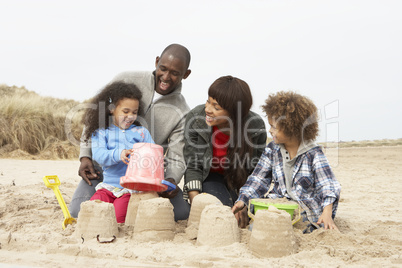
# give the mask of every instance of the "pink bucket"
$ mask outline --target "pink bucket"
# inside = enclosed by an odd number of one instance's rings
[[[164,178],[164,160],[163,149],[160,145],[149,143],[137,143],[133,145],[134,152],[130,155],[130,159],[125,176],[120,178],[120,185],[126,188],[139,191],[153,191],[162,192],[168,189],[167,185],[161,183]]]

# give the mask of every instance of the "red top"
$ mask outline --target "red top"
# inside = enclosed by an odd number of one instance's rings
[[[222,174],[223,174],[225,169],[229,168],[229,161],[227,157],[227,150],[229,142],[230,136],[225,134],[219,130],[216,126],[213,126],[212,141],[213,153],[210,172],[216,172]]]

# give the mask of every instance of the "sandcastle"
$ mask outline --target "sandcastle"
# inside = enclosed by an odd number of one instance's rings
[[[236,242],[240,242],[240,232],[236,218],[232,212],[230,207],[216,204],[207,205],[202,211],[201,216],[197,238],[197,245],[205,245],[218,247],[219,246],[224,246],[232,244]]]
[[[134,226],[137,215],[138,208],[140,201],[159,197],[157,193],[155,192],[142,192],[140,193],[132,194],[129,201],[127,211],[125,222],[126,227],[127,226]]]
[[[174,219],[173,206],[168,199],[160,197],[156,198],[140,201],[134,226],[134,230],[133,237],[134,241],[141,242],[146,242],[153,241],[157,242],[165,240],[173,240],[175,233],[175,223]]]
[[[217,204],[222,205],[221,201],[213,195],[205,193],[202,193],[195,196],[192,202],[191,208],[187,224],[186,232],[187,236],[191,239],[195,239],[197,236],[200,220],[201,214],[204,209],[207,205],[213,204]]]
[[[113,236],[117,236],[119,232],[115,214],[115,210],[113,204],[96,200],[92,201],[87,201],[82,203],[80,211],[78,216],[77,225],[75,232],[76,236],[81,237],[85,239],[90,239],[99,237],[102,238],[112,238]]]
[[[267,258],[274,257],[283,257],[295,253],[296,249],[296,243],[290,216],[286,211],[280,210],[271,205],[267,210],[259,210],[256,212],[249,244],[249,246],[254,255]]]

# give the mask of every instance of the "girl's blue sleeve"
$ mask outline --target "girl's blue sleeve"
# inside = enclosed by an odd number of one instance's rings
[[[108,142],[106,134],[106,132],[103,128],[102,130],[97,130],[92,137],[92,159],[96,161],[98,163],[103,167],[105,167],[115,165],[120,161],[120,153],[121,153],[118,148],[113,149],[109,150],[108,147]]]
[[[155,143],[151,135],[147,129],[145,128],[143,128],[144,137],[144,141],[142,142],[149,143],[153,143],[153,144]]]

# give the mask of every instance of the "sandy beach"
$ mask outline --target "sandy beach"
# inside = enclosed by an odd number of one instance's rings
[[[120,224],[118,235],[113,243],[100,243],[95,239],[87,239],[83,241],[74,235],[76,225],[70,225],[62,230],[63,214],[53,191],[45,186],[41,177],[48,175],[58,175],[61,182],[59,188],[66,203],[69,203],[76,187],[81,178],[77,175],[79,165],[78,161],[0,159],[0,266],[21,267],[65,267],[76,266],[99,267],[113,265],[127,267],[320,267],[402,267],[402,235],[400,231],[402,224],[402,214],[400,200],[402,189],[402,166],[402,146],[380,146],[382,147],[338,148],[327,149],[326,154],[342,187],[340,203],[335,221],[340,231],[319,230],[304,236],[300,230],[294,229],[297,247],[296,253],[285,257],[273,258],[264,258],[256,257],[249,248],[250,231],[246,229],[240,231],[241,235],[240,241],[230,245],[217,247],[200,245],[193,239],[189,239],[185,232],[187,221],[175,223],[174,239],[170,241],[152,242],[140,242],[133,240],[127,227]]]

